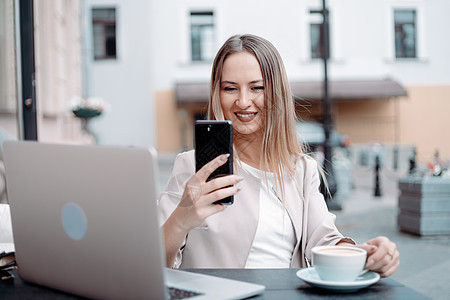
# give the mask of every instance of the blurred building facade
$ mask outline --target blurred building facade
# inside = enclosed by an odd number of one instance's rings
[[[4,131],[8,132],[12,135],[17,135],[17,127],[15,114],[16,108],[16,82],[15,59],[14,19],[14,2],[11,0],[0,2],[0,126]]]
[[[442,157],[450,157],[450,141],[441,133],[450,128],[450,120],[446,117],[450,108],[450,60],[446,53],[450,48],[450,43],[440,32],[439,28],[447,28],[450,24],[446,16],[450,10],[450,3],[442,0],[431,1],[411,0],[359,1],[355,0],[339,1],[328,0],[330,14],[330,46],[329,77],[331,81],[332,111],[335,128],[339,131],[350,135],[355,144],[379,143],[387,145],[404,144],[417,145],[418,155],[424,159],[431,157],[436,149],[440,150]],[[304,119],[321,119],[321,99],[322,62],[318,58],[318,44],[320,16],[309,12],[321,7],[321,1],[314,0],[294,1],[276,1],[178,1],[174,4],[159,4],[158,14],[165,16],[165,36],[158,45],[160,58],[168,57],[161,69],[154,92],[157,124],[157,146],[160,151],[176,151],[182,148],[190,148],[192,144],[192,125],[195,118],[202,117],[206,101],[209,95],[208,86],[213,55],[227,38],[233,34],[252,33],[267,38],[276,46],[284,60],[294,93],[298,98],[298,113]]]
[[[81,1],[56,1],[34,0],[35,76],[36,96],[38,100],[37,119],[39,140],[49,142],[58,142],[81,143],[90,141],[81,133],[80,122],[73,115],[70,110],[70,102],[73,97],[82,97],[82,62],[81,49],[82,33],[81,22],[82,18]],[[15,6],[18,2],[13,0],[0,1],[0,41],[0,127],[11,136],[17,138],[19,137],[17,122],[17,79],[18,73],[17,64],[18,48],[16,27],[18,11]]]
[[[79,122],[68,109],[72,97],[101,97],[110,105],[110,109],[92,122],[100,144],[155,146],[160,153],[173,153],[192,147],[192,129],[194,120],[205,116],[211,65],[215,53],[227,38],[234,34],[253,33],[268,39],[276,46],[283,58],[298,105],[298,114],[303,119],[321,120],[321,83],[323,76],[319,42],[321,17],[309,10],[321,8],[321,0],[262,0],[258,1],[182,0],[167,1],[147,0],[99,0],[51,1],[35,0],[36,63],[40,140],[49,141],[85,142]],[[380,143],[386,145],[407,144],[417,146],[419,158],[427,159],[439,148],[442,157],[450,157],[450,140],[445,138],[446,129],[450,129],[450,120],[447,116],[450,109],[450,60],[447,55],[450,51],[450,42],[440,32],[449,26],[450,2],[443,0],[345,0],[327,0],[330,16],[330,46],[329,77],[331,88],[333,121],[337,131],[350,135],[355,144]],[[14,131],[15,82],[11,73],[14,68],[14,39],[12,14],[13,0],[7,0],[0,3],[2,45],[0,55],[0,94],[0,126]]]

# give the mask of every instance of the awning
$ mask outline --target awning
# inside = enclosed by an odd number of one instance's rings
[[[366,80],[332,81],[329,82],[329,95],[331,99],[349,99],[386,98],[403,96],[407,96],[407,93],[403,86],[391,79],[383,79],[381,80]],[[316,81],[314,82],[291,82],[291,88],[294,96],[301,99],[314,100],[318,100],[323,99],[323,82]]]
[[[210,94],[210,87],[209,83],[201,82],[194,83],[190,82],[184,82],[182,83],[176,83],[175,88],[176,99],[177,103],[182,104],[197,103],[201,103],[208,102]]]
[[[356,99],[379,98],[386,98],[403,96],[407,96],[407,93],[403,86],[394,80],[388,79],[361,80],[329,81],[329,91],[331,99]],[[209,83],[201,82],[180,82],[175,84],[176,99],[178,104],[203,103],[208,101],[209,97]],[[291,86],[293,94],[297,99],[314,100],[319,100],[323,98],[323,81],[312,81],[308,82],[292,81]]]

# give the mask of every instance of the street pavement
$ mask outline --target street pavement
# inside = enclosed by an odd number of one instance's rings
[[[399,193],[397,179],[405,175],[386,169],[381,169],[380,180],[381,197],[373,197],[375,179],[373,170],[367,167],[354,167],[352,173],[353,187],[349,195],[339,200],[343,210],[335,210],[331,211],[336,215],[336,224],[343,235],[353,238],[358,243],[362,243],[377,236],[386,236],[395,242],[400,253],[400,260],[401,264],[398,270],[391,278],[433,299],[450,299],[450,235],[436,236],[420,236],[400,231],[397,225],[397,216],[398,212],[397,203]],[[174,156],[160,156],[159,170],[160,174],[160,189],[163,189],[171,172]]]

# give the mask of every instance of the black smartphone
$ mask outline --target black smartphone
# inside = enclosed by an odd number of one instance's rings
[[[233,140],[232,121],[200,120],[195,122],[195,132],[194,137],[196,168],[196,172],[200,170],[203,166],[221,154],[230,154],[226,163],[217,169],[208,177],[207,181],[208,181],[214,178],[226,175],[233,174]],[[231,196],[214,202],[214,204],[222,204],[229,205],[233,204],[234,200],[233,196]]]

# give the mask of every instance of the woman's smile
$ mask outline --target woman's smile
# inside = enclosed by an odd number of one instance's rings
[[[239,121],[244,122],[249,122],[253,120],[256,117],[257,113],[257,112],[250,113],[248,112],[235,112],[234,114],[236,115]]]

